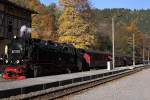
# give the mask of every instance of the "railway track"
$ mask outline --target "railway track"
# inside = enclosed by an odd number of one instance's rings
[[[31,92],[27,94],[23,94],[15,96],[13,96],[9,98],[6,99],[17,100],[15,99],[30,100],[28,99],[33,100],[50,100],[54,99],[71,94],[77,92],[81,91],[85,89],[89,88],[105,83],[122,77],[138,72],[146,68],[149,68],[149,66],[145,66],[143,67],[139,67],[132,69],[128,69],[121,71],[122,70],[118,71],[110,72],[102,76],[101,76],[102,74],[93,75],[89,77],[84,77],[81,82],[74,82],[77,81],[77,78],[73,79],[75,80],[71,80],[72,82],[72,84],[69,84],[69,81],[64,81],[58,84],[61,86],[57,87],[53,87],[48,89],[43,89],[43,90],[35,92]],[[44,84],[43,87],[44,88]]]

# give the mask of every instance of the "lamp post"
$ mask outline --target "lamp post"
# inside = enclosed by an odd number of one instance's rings
[[[115,18],[123,16],[121,15],[119,16],[112,16],[111,20],[112,26],[112,60],[113,70],[115,67]],[[110,18],[108,17],[103,17],[106,18]]]
[[[115,43],[114,38],[115,40],[114,36],[115,32],[115,28],[114,17],[112,17],[112,56],[113,60],[112,58],[113,70],[115,67]]]
[[[143,63],[144,65],[145,58],[145,54],[144,45],[143,47]]]
[[[149,63],[149,62],[150,58],[149,60],[150,55],[149,48],[148,50],[148,65]]]
[[[133,33],[133,66],[135,66],[135,33]]]
[[[145,54],[144,43],[144,38],[143,40],[143,64],[145,64]]]

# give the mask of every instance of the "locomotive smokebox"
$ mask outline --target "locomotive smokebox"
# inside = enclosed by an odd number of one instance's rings
[[[20,30],[20,38],[22,38],[26,40],[27,40],[31,38],[31,32],[32,32],[31,28],[29,28],[25,25],[23,25]]]

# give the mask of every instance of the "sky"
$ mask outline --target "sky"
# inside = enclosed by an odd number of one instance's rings
[[[92,7],[101,9],[108,8],[122,8],[137,9],[146,9],[150,8],[150,0],[88,0],[91,1]],[[42,3],[47,5],[51,3],[58,3],[58,0],[40,0]]]

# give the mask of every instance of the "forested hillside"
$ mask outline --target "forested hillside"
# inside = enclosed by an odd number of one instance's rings
[[[115,21],[115,40],[116,48],[117,52],[122,53],[128,54],[132,54],[132,34],[135,33],[136,47],[137,52],[143,53],[142,52],[143,44],[143,40],[148,41],[143,37],[148,37],[149,34],[150,36],[150,27],[150,10],[138,10],[120,9],[106,9],[102,10],[96,9],[94,9],[92,10],[95,22],[96,32],[97,36],[99,36],[102,38],[99,40],[104,39],[104,43],[102,42],[103,45],[99,48],[103,50],[105,49],[106,50],[109,45],[109,43],[107,47],[105,41],[106,39],[108,43],[108,39],[107,38],[111,39],[111,18],[114,17]],[[136,55],[140,55],[142,54],[138,54]]]
[[[146,38],[150,35],[150,11],[149,9],[145,10],[138,10],[122,9],[124,8],[118,9],[102,9],[104,10],[97,9],[90,7],[90,4],[88,0],[60,0],[60,7],[55,4],[51,4],[48,6],[43,5],[39,0],[9,0],[15,2],[20,5],[23,6],[30,8],[38,12],[38,14],[32,16],[33,21],[32,23],[33,31],[32,36],[38,38],[44,39],[46,40],[50,39],[54,41],[70,43],[72,43],[77,47],[81,48],[98,49],[104,51],[111,51],[111,30],[112,26],[111,22],[111,18],[114,17],[115,21],[115,42],[116,46],[115,49],[116,53],[127,54],[131,55],[132,53],[132,34],[135,33],[136,47],[136,51],[137,51],[136,55],[142,55],[143,41],[147,42]]]

